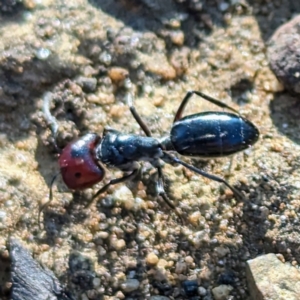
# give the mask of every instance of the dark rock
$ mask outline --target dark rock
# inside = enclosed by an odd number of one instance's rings
[[[218,283],[221,284],[231,285],[233,286],[235,285],[235,281],[236,277],[234,272],[231,270],[226,270],[221,274],[220,275],[218,279]]]
[[[182,283],[183,290],[184,288],[185,295],[190,297],[196,295],[198,290],[198,282],[195,280],[187,280]]]
[[[300,16],[294,17],[294,19],[278,28],[274,34],[269,41],[268,54],[269,63],[272,70],[280,82],[284,85],[286,89],[296,93],[300,93],[300,59],[299,61],[300,53]]]
[[[53,272],[48,269],[43,268],[34,260],[29,252],[15,239],[10,239],[10,253],[12,264],[11,278],[12,282],[12,300],[43,300],[47,299],[58,300],[71,300],[73,299],[63,288],[53,273]]]
[[[82,77],[77,78],[76,82],[81,86],[84,92],[89,93],[93,92],[95,91],[97,86],[97,82],[96,78],[91,78],[80,76]]]

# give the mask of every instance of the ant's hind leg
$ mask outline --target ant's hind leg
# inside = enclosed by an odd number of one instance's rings
[[[211,103],[212,103],[222,108],[225,108],[237,114],[239,114],[239,112],[234,109],[221,101],[207,95],[201,92],[192,90],[193,91],[188,91],[182,101],[175,115],[173,123],[181,119],[184,112],[186,106],[193,95],[195,94]]]
[[[212,174],[207,173],[202,170],[195,167],[189,164],[188,164],[176,157],[174,157],[166,153],[164,153],[164,161],[165,161],[172,164],[173,163],[181,164],[182,165],[188,169],[202,176],[215,181],[222,183],[228,187],[234,194],[237,197],[241,200],[245,200],[245,199],[242,193],[232,186],[225,180],[224,179]]]

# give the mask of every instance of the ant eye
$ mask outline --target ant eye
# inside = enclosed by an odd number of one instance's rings
[[[95,156],[94,151],[100,140],[99,136],[95,134],[88,134],[68,144],[63,150],[59,159],[59,163],[63,180],[66,185],[71,189],[78,190],[83,189],[90,187],[99,182],[104,178],[105,172],[103,168],[99,163]]]

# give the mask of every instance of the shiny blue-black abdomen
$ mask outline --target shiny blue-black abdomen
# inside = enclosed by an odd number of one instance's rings
[[[174,123],[170,135],[170,141],[174,149],[175,150],[182,155],[200,157],[219,157],[233,154],[247,148],[255,143],[259,137],[259,131],[251,122],[235,114],[224,112],[205,112],[185,117]]]

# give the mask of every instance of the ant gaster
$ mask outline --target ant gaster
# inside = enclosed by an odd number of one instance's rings
[[[105,176],[104,166],[108,168],[116,168],[124,172],[124,177],[112,179],[95,194],[92,199],[104,192],[112,185],[120,183],[133,178],[139,173],[140,166],[138,162],[143,161],[149,162],[153,167],[157,169],[158,179],[156,184],[158,193],[169,206],[179,215],[173,204],[168,198],[164,189],[164,180],[161,161],[172,165],[179,164],[200,175],[224,184],[238,197],[243,198],[242,194],[222,178],[208,173],[185,162],[174,155],[176,152],[184,156],[211,158],[221,157],[233,154],[252,146],[259,139],[259,131],[250,121],[242,117],[236,110],[216,99],[197,91],[188,91],[176,112],[171,130],[168,136],[160,138],[153,138],[149,129],[137,112],[133,104],[133,97],[131,93],[131,81],[127,78],[123,83],[127,90],[126,100],[132,115],[143,131],[146,136],[142,136],[134,134],[128,134],[109,128],[104,129],[102,137],[94,133],[89,133],[68,144],[62,151],[59,158],[60,173],[64,182],[70,189],[79,190],[88,188],[103,180]],[[208,111],[183,117],[184,110],[189,101],[194,94],[222,108],[228,109],[233,112],[224,112]],[[58,127],[56,120],[49,111],[49,104],[52,98],[51,92],[44,95],[44,114],[51,127],[53,135],[56,135]],[[51,182],[49,201],[41,208],[40,212],[52,199],[52,186],[56,175]]]

